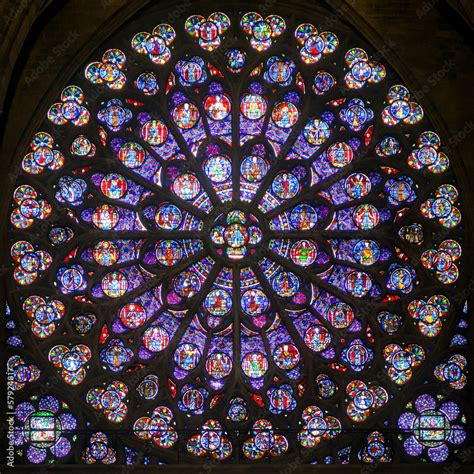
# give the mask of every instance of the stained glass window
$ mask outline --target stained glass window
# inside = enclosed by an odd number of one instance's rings
[[[467,382],[467,306],[463,294],[461,200],[444,146],[415,98],[369,46],[358,48],[350,36],[317,29],[319,25],[280,16],[230,12],[195,15],[172,24],[142,18],[141,30],[125,37],[123,32],[93,57],[58,95],[24,154],[12,199],[9,238],[11,268],[6,325],[8,383],[15,395],[14,426],[10,439],[18,463],[155,464],[198,461],[247,462],[370,463],[454,460],[465,442],[467,422],[462,394]]]

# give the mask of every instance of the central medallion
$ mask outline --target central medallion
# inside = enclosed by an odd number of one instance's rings
[[[253,253],[256,247],[262,241],[262,232],[257,219],[252,214],[239,210],[233,210],[227,213],[219,215],[213,224],[211,231],[211,241],[215,244],[217,253],[233,261],[238,261]]]

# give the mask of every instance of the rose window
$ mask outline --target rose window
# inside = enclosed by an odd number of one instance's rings
[[[264,458],[290,460],[304,450],[310,463],[387,462],[415,457],[435,463],[450,458],[464,441],[466,420],[458,395],[466,384],[466,309],[458,294],[464,280],[462,202],[444,145],[415,98],[377,54],[342,34],[325,31],[305,18],[230,12],[195,15],[168,25],[159,18],[143,17],[138,30],[125,29],[102,51],[94,55],[57,97],[25,150],[12,199],[9,235],[10,261],[7,326],[8,357],[17,392],[15,449],[19,460],[32,463],[66,462],[77,449],[83,463],[133,463],[144,456],[151,463],[201,459],[254,462]],[[33,397],[35,388],[55,377],[44,397]]]

